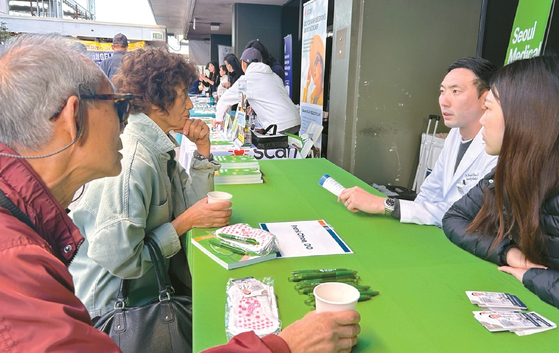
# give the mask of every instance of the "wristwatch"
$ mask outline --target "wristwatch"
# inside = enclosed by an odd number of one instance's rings
[[[207,157],[201,154],[197,151],[195,150],[193,153],[193,158],[201,161],[206,160],[206,159],[210,161],[210,162],[214,160],[213,154],[209,153],[211,154]]]
[[[386,198],[383,203],[384,203],[385,211],[385,215],[387,216],[391,216],[392,212],[394,211],[395,205],[395,199],[393,198]]]

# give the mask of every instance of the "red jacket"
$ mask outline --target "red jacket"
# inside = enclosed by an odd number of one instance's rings
[[[83,238],[64,210],[29,164],[24,160],[0,156],[0,188],[30,219],[37,231],[33,230],[13,216],[5,209],[0,206],[0,352],[120,352],[119,348],[107,335],[93,328],[90,318],[84,306],[74,294],[72,278],[67,268]],[[0,152],[15,154],[10,148],[0,144]]]
[[[285,341],[279,336],[271,334],[266,336],[261,339],[252,331],[248,332],[242,333],[233,337],[227,344],[205,350],[201,353],[289,353],[291,352]]]
[[[72,278],[67,268],[83,239],[78,230],[59,203],[29,164],[24,160],[0,156],[0,188],[12,202],[29,217],[37,233],[0,206],[0,352],[8,353],[17,352],[121,352],[109,336],[93,328],[89,315],[82,303],[74,294]],[[258,353],[262,352],[289,353],[287,345],[279,336],[271,335],[261,339],[251,332],[235,336],[227,345],[213,348],[209,352]],[[16,154],[13,150],[0,143],[0,153]]]

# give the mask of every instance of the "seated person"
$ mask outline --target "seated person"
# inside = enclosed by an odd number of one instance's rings
[[[348,188],[341,193],[338,200],[343,202],[347,209],[353,212],[361,211],[373,214],[383,214],[394,217],[404,223],[411,223],[441,226],[442,217],[451,205],[461,197],[495,166],[498,157],[488,155],[485,151],[485,144],[482,138],[480,119],[485,110],[484,101],[489,89],[489,79],[497,68],[485,59],[474,57],[458,59],[449,67],[446,75],[440,86],[439,102],[445,125],[451,129],[440,155],[432,171],[422,184],[419,193],[414,201],[400,200],[373,195],[358,187]]]
[[[245,74],[247,93],[247,100],[250,105],[256,114],[256,123],[259,127],[266,128],[272,124],[276,124],[278,132],[297,130],[301,123],[299,112],[297,108],[290,99],[281,79],[272,71],[270,67],[262,62],[262,58],[258,50],[251,48],[247,48],[241,57],[242,67]],[[216,107],[216,124],[223,120],[224,115],[231,106],[239,102],[239,80],[220,98]]]
[[[120,71],[112,78],[116,88],[133,94],[132,113],[122,136],[123,172],[118,177],[101,179],[91,183],[72,215],[74,221],[86,239],[69,269],[73,276],[77,295],[85,305],[93,319],[113,309],[122,278],[131,280],[128,301],[131,306],[141,305],[152,299],[159,287],[144,238],[149,236],[155,239],[167,261],[166,266],[172,274],[173,287],[181,294],[190,294],[190,276],[180,238],[193,227],[219,227],[227,225],[231,214],[230,202],[208,203],[206,194],[214,189],[214,172],[220,167],[210,153],[209,128],[203,121],[189,118],[189,111],[193,106],[186,92],[197,73],[196,68],[184,60],[181,55],[168,52],[164,49],[138,49],[123,58]],[[174,159],[177,142],[171,137],[176,129],[197,146],[189,174]]]
[[[443,229],[447,237],[458,246],[483,259],[499,265],[498,269],[511,274],[544,301],[559,308],[559,76],[559,59],[550,57],[536,57],[516,61],[499,70],[492,81],[491,90],[486,99],[486,112],[481,120],[487,153],[501,156],[494,170],[481,180],[479,184],[449,209],[443,219]]]
[[[19,35],[8,40],[0,54],[0,83],[0,99],[3,103],[0,114],[0,190],[21,214],[14,217],[16,211],[0,206],[0,323],[1,329],[0,352],[121,352],[108,335],[95,329],[85,307],[75,295],[71,276],[67,269],[84,239],[65,211],[78,187],[97,178],[116,176],[121,170],[120,137],[131,106],[132,95],[115,93],[114,88],[102,71],[93,61],[73,49],[69,39],[52,35]],[[261,339],[251,331],[234,337],[227,346],[215,348],[219,352],[275,353],[284,352],[330,352],[349,351],[357,342],[360,317],[356,311],[311,313],[283,329],[279,335],[270,335]],[[45,82],[51,83],[53,88],[45,91]]]

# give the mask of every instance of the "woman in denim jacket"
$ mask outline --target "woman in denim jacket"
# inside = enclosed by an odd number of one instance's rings
[[[210,153],[209,129],[203,121],[189,119],[189,110],[193,107],[186,91],[196,77],[196,69],[177,54],[170,53],[163,49],[135,50],[123,59],[121,69],[113,78],[115,86],[133,94],[132,114],[122,136],[123,146],[122,172],[119,176],[97,180],[89,184],[86,193],[73,213],[73,219],[86,239],[70,268],[76,288],[76,294],[83,301],[92,319],[112,310],[122,278],[132,279],[128,305],[140,305],[152,299],[157,291],[157,283],[148,251],[143,241],[146,236],[153,237],[158,243],[164,256],[169,259],[167,263],[175,289],[182,294],[189,294],[191,282],[184,249],[184,234],[193,227],[217,227],[227,225],[231,214],[230,202],[208,204],[206,194],[213,189],[214,172],[220,168]],[[189,174],[174,160],[177,143],[173,137],[174,131],[181,132],[197,146]]]

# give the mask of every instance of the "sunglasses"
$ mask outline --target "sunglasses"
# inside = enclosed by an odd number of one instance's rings
[[[124,123],[128,119],[131,109],[131,101],[135,96],[129,93],[125,93],[123,94],[111,94],[89,95],[82,95],[79,97],[80,99],[103,100],[113,100],[115,109],[117,113],[120,123]]]

